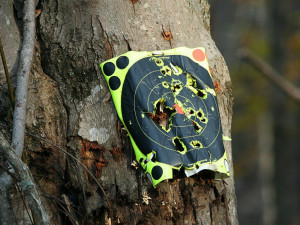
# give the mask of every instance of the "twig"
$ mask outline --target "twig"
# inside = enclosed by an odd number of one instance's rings
[[[8,143],[0,131],[0,148],[5,157],[10,164],[13,168],[15,172],[18,177],[21,184],[21,188],[25,195],[34,217],[37,220],[38,224],[50,225],[50,220],[46,210],[45,210],[40,198],[40,196],[36,188],[36,184],[35,184],[31,173],[29,169],[25,163],[19,157],[14,150]]]
[[[300,88],[297,87],[290,82],[281,75],[276,71],[268,64],[251,52],[250,50],[246,49],[241,49],[239,52],[240,57],[248,62],[261,72],[278,87],[282,90],[289,96],[298,102],[300,102]]]
[[[25,123],[28,88],[29,73],[30,71],[34,47],[35,37],[35,5],[34,0],[25,0],[23,8],[23,38],[21,50],[19,56],[19,64],[17,70],[17,83],[15,97],[15,101],[13,121],[12,141],[11,146],[19,157],[22,155],[24,140]],[[0,187],[1,193],[3,197],[2,202],[0,208],[1,222],[5,221],[9,224],[14,224],[14,221],[10,218],[13,213],[10,204],[8,196],[8,191],[12,183],[12,179],[7,173],[3,173],[0,177]]]
[[[0,47],[1,55],[3,66],[5,72],[7,84],[8,85],[8,89],[10,94],[10,98],[12,106],[12,109],[14,109],[14,100],[15,102],[14,97],[13,90],[12,88],[10,79],[7,65],[6,61],[3,47],[1,37],[0,35]]]
[[[18,67],[17,76],[17,82],[15,98],[15,108],[14,112],[13,121],[12,142],[11,145],[19,157],[22,155],[24,140],[25,125],[26,109],[28,90],[29,76],[31,65],[34,47],[35,37],[35,5],[34,0],[24,0],[23,16],[23,28],[24,32],[23,37],[22,48],[20,54],[20,59]]]
[[[107,195],[106,194],[102,186],[95,176],[92,173],[86,166],[75,157],[71,154],[59,146],[53,143],[48,140],[30,133],[28,132],[24,132],[28,135],[38,139],[47,143],[55,147],[59,150],[63,152],[77,162],[84,170],[88,172],[88,173],[97,184],[101,190],[104,196],[107,203],[107,204],[109,211],[110,216],[112,221],[113,221],[113,216],[110,202]]]

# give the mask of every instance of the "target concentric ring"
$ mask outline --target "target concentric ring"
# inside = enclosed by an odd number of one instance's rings
[[[184,167],[188,170],[187,177],[197,172],[196,168],[206,168],[226,175],[230,175],[225,164],[227,157],[224,149],[222,131],[215,91],[207,62],[206,52],[203,48],[190,49],[182,47],[177,49],[167,50],[158,55],[147,52],[129,52],[104,62],[101,67],[109,86],[118,114],[129,134],[138,161],[152,180],[154,186],[162,180],[172,178],[172,169]]]

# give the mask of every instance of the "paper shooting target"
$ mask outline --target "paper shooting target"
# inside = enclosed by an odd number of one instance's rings
[[[173,178],[173,169],[185,168],[186,175],[190,176],[204,169],[215,171],[215,178],[224,178],[229,176],[229,172],[226,153],[223,144],[223,137],[216,96],[204,48],[192,49],[181,47],[174,49],[156,52],[139,52],[131,51],[102,63],[101,68],[109,87],[118,115],[128,132],[138,161],[152,181],[154,186],[163,180]]]

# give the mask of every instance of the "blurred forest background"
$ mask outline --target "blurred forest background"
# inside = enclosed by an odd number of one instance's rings
[[[225,59],[229,68],[233,84],[234,108],[232,138],[236,188],[240,224],[245,225],[300,224],[300,141],[300,103],[292,99],[263,76],[261,72],[240,58],[238,53],[241,48],[248,48],[293,84],[300,88],[300,0],[226,0],[218,1],[210,0],[211,8],[211,24],[212,36]]]

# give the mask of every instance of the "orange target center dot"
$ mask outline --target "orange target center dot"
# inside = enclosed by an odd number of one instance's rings
[[[177,113],[181,114],[185,114],[184,113],[180,106],[176,104],[172,107],[175,108],[176,108]]]
[[[192,54],[195,60],[200,61],[200,62],[205,60],[205,55],[203,51],[199,49],[195,49],[197,50],[194,50]]]

